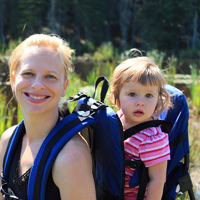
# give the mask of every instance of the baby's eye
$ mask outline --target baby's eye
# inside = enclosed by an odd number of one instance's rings
[[[132,92],[131,91],[128,95],[131,97],[137,96],[136,95],[136,93]]]
[[[145,95],[147,98],[152,98],[153,96],[153,95],[149,93]]]

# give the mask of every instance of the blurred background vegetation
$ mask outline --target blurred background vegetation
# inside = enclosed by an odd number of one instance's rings
[[[183,91],[187,99],[190,110],[190,133],[191,161],[196,166],[200,166],[200,149],[199,145],[200,137],[198,130],[200,129],[199,121],[200,109],[200,0],[108,0],[0,0],[0,135],[8,127],[19,122],[22,118],[21,114],[16,101],[13,97],[9,84],[8,67],[8,61],[11,51],[25,38],[34,33],[40,33],[57,34],[64,38],[76,52],[73,58],[74,62],[74,72],[70,74],[70,81],[67,96],[72,96],[81,91],[91,94],[93,90],[93,85],[96,79],[100,75],[106,75],[110,81],[113,70],[119,62],[127,58],[128,50],[132,48],[137,48],[143,51],[145,55],[152,57],[162,70],[166,77],[168,83],[172,84]]]
[[[199,57],[200,41],[199,29],[200,23],[199,17],[200,15],[200,1],[196,0],[140,0],[50,0],[0,0],[0,33],[1,53],[5,52],[10,44],[12,47],[12,41],[19,41],[33,33],[40,33],[42,32],[58,34],[70,42],[71,46],[77,50],[77,55],[81,55],[86,52],[94,52],[102,43],[111,42],[119,51],[130,48],[135,47],[145,50],[157,49],[165,52],[169,55],[176,55],[180,59],[186,58],[189,59],[195,59]]]

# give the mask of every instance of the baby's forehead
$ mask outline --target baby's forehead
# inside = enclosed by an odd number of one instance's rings
[[[136,80],[128,80],[130,81],[125,81],[123,85],[122,86],[122,87],[126,87],[131,89],[135,89],[136,90],[141,88],[142,89],[150,90],[154,90],[159,88],[159,85],[155,84],[147,83],[142,83]]]

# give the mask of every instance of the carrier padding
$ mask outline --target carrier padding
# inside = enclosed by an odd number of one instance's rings
[[[189,111],[186,99],[182,92],[176,88],[172,86],[168,85],[165,87],[167,90],[171,95],[172,102],[172,106],[167,112],[163,112],[160,116],[160,118],[165,120],[173,124],[173,126],[169,134],[169,142],[170,144],[174,142],[177,138],[177,144],[170,148],[170,152],[171,158],[168,162],[167,176],[169,175],[174,168],[182,159],[185,155],[189,154],[189,146],[188,133],[188,129]]]
[[[83,118],[80,121],[79,116],[77,113],[72,113],[60,121],[52,130],[48,135],[42,144],[33,164],[29,179],[28,190],[28,198],[29,200],[42,199],[40,200],[45,199],[46,185],[48,176],[50,172],[54,161],[57,155],[66,143],[76,134],[83,128],[84,128],[94,123],[95,123],[95,119],[91,117],[91,116],[87,118],[87,116],[84,121]]]
[[[95,156],[94,154],[96,171],[95,174],[95,179],[96,185],[106,191],[111,191],[114,195],[118,196],[118,199],[123,199],[124,183],[124,157],[123,144],[122,127],[118,117],[114,111],[110,107],[106,107],[103,111],[99,110],[97,115],[96,121],[97,121],[94,132],[95,132],[94,143],[94,148]],[[108,120],[105,119],[108,118]]]

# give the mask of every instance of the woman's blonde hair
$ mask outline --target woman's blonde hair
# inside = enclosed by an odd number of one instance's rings
[[[72,59],[71,55],[73,51],[69,46],[68,43],[63,40],[63,39],[56,35],[38,34],[34,34],[30,36],[17,46],[13,51],[10,58],[9,62],[10,70],[9,68],[10,76],[15,74],[18,67],[20,63],[20,60],[23,54],[27,47],[33,46],[49,48],[55,51],[60,57],[61,62],[62,62],[65,69],[65,76],[67,80],[67,75],[68,71],[72,66]],[[12,79],[10,79],[11,84],[12,86]]]
[[[168,92],[163,88],[166,83],[161,71],[157,65],[150,58],[142,56],[143,57],[137,57],[128,59],[124,61],[115,68],[112,79],[111,89],[111,93],[109,97],[109,99],[115,106],[116,104],[116,100],[119,99],[119,96],[121,89],[125,82],[133,81],[137,81],[143,85],[145,85],[149,84],[154,86],[158,86],[159,92],[158,104],[157,104],[154,115],[157,116],[170,105],[170,96]]]

